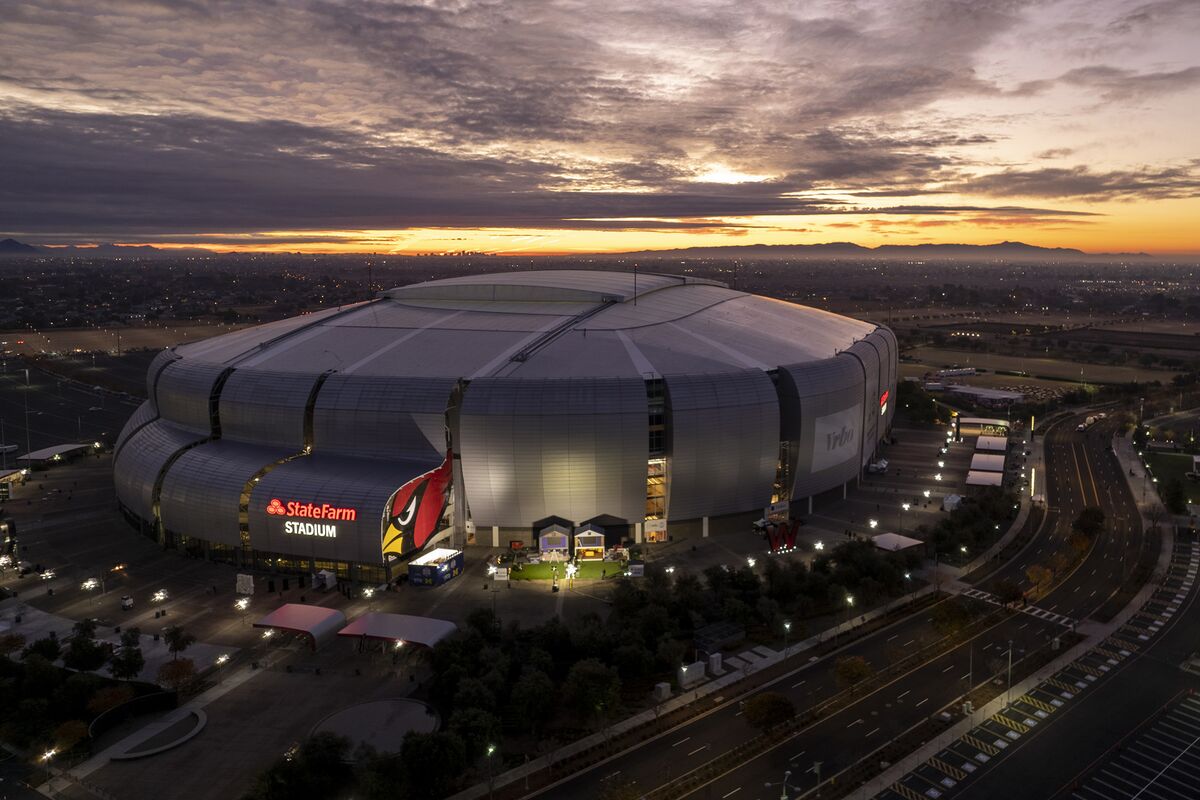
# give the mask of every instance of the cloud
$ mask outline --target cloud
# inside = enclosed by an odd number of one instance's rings
[[[106,4],[101,11],[89,0],[41,0],[8,8],[0,41],[0,219],[14,232],[152,241],[157,237],[297,231],[289,241],[303,244],[329,230],[482,227],[744,233],[753,227],[726,219],[863,214],[936,218],[987,216],[1053,219],[1067,212],[1010,202],[1005,195],[1048,198],[1175,197],[1190,192],[1190,171],[1147,156],[1143,171],[1116,164],[1056,173],[998,157],[1023,115],[992,113],[997,102],[1049,103],[1048,88],[1065,85],[1101,105],[1190,90],[1200,82],[1194,59],[1160,51],[1117,67],[1047,59],[1012,77],[997,70],[990,50],[1019,35],[1045,4],[1015,0],[821,0],[792,6],[768,0],[609,0],[601,5],[552,0],[532,4],[439,0],[417,3],[322,0]],[[1096,20],[1111,20],[1105,36],[1143,38],[1191,17],[1188,3],[1154,2],[1133,8],[1115,0],[1097,0]],[[737,184],[696,181],[715,167],[765,179]],[[1040,158],[1063,158],[1077,150],[1075,141],[1046,141]],[[950,191],[978,195],[959,203],[942,202]],[[1039,46],[1011,53],[1014,62]]]
[[[1096,172],[1085,166],[1069,168],[1011,169],[996,173],[976,176],[949,188],[955,191],[998,197],[1077,198],[1096,200],[1168,199],[1194,197],[1200,194],[1200,159],[1180,166]]]

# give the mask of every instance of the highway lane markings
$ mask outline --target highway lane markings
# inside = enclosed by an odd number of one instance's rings
[[[916,641],[914,640],[909,640],[909,641],[903,644],[902,646],[906,647],[914,643]]]
[[[680,745],[690,740],[691,737],[689,736],[671,745],[673,747],[679,746]]]
[[[954,664],[951,664],[941,671],[944,673],[954,668]]]
[[[794,684],[793,684],[791,688],[797,688],[806,683],[806,680],[802,680],[798,682]]]
[[[901,699],[905,696],[910,693],[911,690],[907,690],[897,696],[897,700]]]
[[[798,759],[806,753],[806,750],[802,750],[790,758],[789,761],[794,761]]]
[[[894,634],[885,641],[889,642],[897,638],[898,638],[899,634]]]
[[[847,729],[852,727],[855,725],[863,723],[864,720],[862,718],[858,718],[853,722],[848,725],[847,724]]]
[[[710,747],[706,744],[688,753],[687,755],[690,756],[694,755]]]
[[[880,728],[876,728],[864,735],[864,739],[865,738],[869,737],[878,732],[879,732]]]
[[[741,790],[741,787],[738,787],[733,790],[729,792],[722,796],[722,800],[731,796],[735,794]]]
[[[928,701],[929,698],[925,698],[917,703],[914,707],[915,708],[919,707],[923,704]]]

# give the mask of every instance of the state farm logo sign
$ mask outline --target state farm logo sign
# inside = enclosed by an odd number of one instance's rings
[[[819,417],[814,420],[812,448],[812,471],[816,472],[835,466],[855,457],[859,451],[858,443],[859,435],[858,430],[862,423],[862,404]]]
[[[357,516],[356,508],[338,507],[325,503],[304,503],[296,501],[283,501],[274,497],[266,506],[266,513],[270,516],[307,518],[321,520],[346,521],[355,521]],[[337,538],[337,526],[332,524],[298,521],[294,519],[284,521],[283,530],[285,534]]]

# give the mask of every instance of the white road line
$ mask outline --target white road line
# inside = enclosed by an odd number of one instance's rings
[[[687,755],[690,756],[694,755],[708,748],[708,745],[704,745],[688,753]]]
[[[673,747],[679,746],[680,745],[690,740],[691,737],[689,736],[671,745]]]
[[[897,701],[898,700],[902,699],[905,695],[909,694],[911,690],[906,690],[906,691],[897,696]]]
[[[954,668],[954,664],[951,664],[941,671],[944,673]]]
[[[878,732],[881,729],[877,727],[878,728],[874,729],[870,732],[864,735],[864,738],[867,738]]]
[[[894,634],[885,641],[889,642],[897,638],[898,638],[899,634]]]
[[[807,752],[803,750],[790,758],[789,761],[794,761],[798,759]]]
[[[807,680],[802,680],[798,682],[794,684],[793,684],[791,688],[797,688],[807,682],[805,681]]]
[[[858,718],[853,722],[848,725],[847,724],[847,728],[851,728],[855,725],[862,723],[864,721],[862,718]]]
[[[733,790],[722,796],[722,800],[731,796],[741,790],[741,787],[738,787]]]
[[[918,707],[928,701],[929,698],[925,698],[919,702],[914,706],[914,708]]]

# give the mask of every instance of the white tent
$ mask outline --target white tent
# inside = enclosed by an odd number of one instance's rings
[[[253,627],[285,630],[304,634],[311,638],[311,646],[315,650],[321,641],[333,635],[346,624],[346,617],[341,611],[320,606],[294,603],[288,603],[253,623]]]
[[[398,642],[410,642],[430,647],[459,630],[454,623],[437,618],[390,613],[372,612],[358,618],[338,632],[338,636],[366,638]]]
[[[923,545],[923,541],[890,532],[874,536],[873,541],[876,547],[882,550],[893,552],[904,550],[909,548]]]
[[[975,453],[972,458],[970,470],[974,471],[997,472],[1003,472],[1005,465],[1005,456],[995,454]]]
[[[996,436],[985,436],[978,437],[976,444],[976,451],[1003,452],[1007,452],[1007,438]]]
[[[1002,486],[1003,473],[997,472],[970,470],[965,481],[967,485],[978,486]]]

